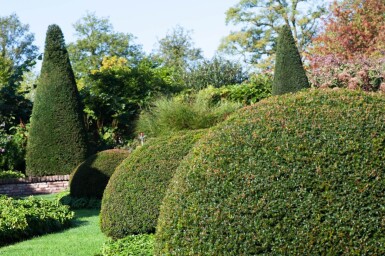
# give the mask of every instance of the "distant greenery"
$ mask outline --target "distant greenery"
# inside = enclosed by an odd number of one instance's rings
[[[240,104],[224,100],[213,104],[210,99],[201,94],[196,94],[185,97],[162,98],[154,102],[153,106],[142,112],[137,122],[136,132],[143,132],[150,137],[155,137],[170,134],[177,131],[203,129],[211,127],[220,122],[226,119],[227,116],[242,106]]]
[[[125,256],[129,255],[152,256],[154,252],[154,234],[142,234],[140,235],[131,235],[121,239],[115,241],[111,241],[111,240],[107,242],[103,245],[101,255],[104,256]]]
[[[18,241],[35,236],[44,234],[60,230],[69,227],[74,216],[74,213],[70,211],[68,207],[57,203],[31,197],[26,199],[15,199],[4,196],[0,196],[0,246]]]
[[[101,200],[96,198],[84,197],[74,197],[70,195],[70,192],[66,191],[56,194],[55,198],[54,199],[61,204],[69,206],[71,210],[84,209],[100,209],[101,205]]]

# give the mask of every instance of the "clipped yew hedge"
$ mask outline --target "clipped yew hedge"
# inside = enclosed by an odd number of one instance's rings
[[[80,197],[97,198],[101,199],[103,195],[104,190],[109,180],[115,169],[124,159],[128,157],[130,151],[124,150],[116,149],[112,149],[99,152],[91,156],[78,166],[73,172],[70,177],[70,195],[73,197],[82,198]]]
[[[314,90],[265,99],[253,106],[243,109],[203,137],[197,145],[179,166],[162,204],[157,227],[155,249],[157,255],[370,255],[385,255],[385,249],[385,99],[384,95],[347,91],[322,91]]]
[[[203,130],[194,131],[180,132],[170,136],[160,137],[147,142],[144,146],[134,151],[116,170],[112,176],[107,186],[102,200],[101,215],[101,230],[108,236],[114,238],[122,238],[128,235],[144,233],[154,233],[156,224],[159,213],[159,208],[169,182],[182,159],[186,156],[194,144],[202,136]]]

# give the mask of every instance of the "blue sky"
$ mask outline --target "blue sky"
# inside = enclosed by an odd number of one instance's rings
[[[215,53],[222,37],[226,36],[234,28],[225,24],[225,11],[240,1],[238,0],[103,0],[30,0],[0,0],[0,16],[5,16],[16,13],[23,24],[30,24],[30,31],[35,34],[36,43],[43,52],[46,29],[51,24],[56,24],[60,26],[64,34],[67,43],[74,41],[74,30],[72,25],[89,11],[94,13],[99,17],[108,17],[114,27],[115,31],[129,33],[137,37],[136,43],[143,45],[143,49],[148,53],[154,48],[157,41],[162,38],[177,25],[193,31],[192,37],[196,47],[202,48],[205,56],[209,58]]]

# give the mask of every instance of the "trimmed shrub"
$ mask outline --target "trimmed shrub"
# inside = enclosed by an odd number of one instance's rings
[[[180,162],[202,135],[203,131],[190,131],[188,132],[181,132],[171,136],[157,138],[147,142],[143,147],[139,148],[130,155],[116,170],[112,176],[107,186],[102,200],[101,217],[101,229],[106,235],[115,239],[124,237],[131,234],[150,233],[154,232],[159,212],[159,207],[165,193],[168,184]]]
[[[385,196],[384,180],[385,176],[385,98],[378,94],[368,94],[356,91],[334,90],[327,91],[313,90],[266,99],[252,106],[243,109],[203,137],[180,165],[163,200],[158,221],[155,247],[156,255],[348,255],[383,255],[385,251]]]
[[[101,256],[123,256],[132,255],[149,256],[153,256],[154,246],[154,234],[142,234],[140,235],[131,235],[121,239],[114,241],[109,241],[103,245]]]
[[[0,246],[18,241],[35,236],[44,234],[60,230],[69,226],[74,216],[74,213],[70,211],[68,207],[57,203],[41,199],[38,199],[31,197],[27,199],[15,199],[4,196],[0,196]]]
[[[129,151],[125,150],[116,149],[112,149],[99,152],[91,156],[78,166],[73,172],[70,177],[70,195],[73,197],[77,197],[79,198],[84,197],[93,198],[97,198],[101,199],[103,195],[104,190],[108,182],[116,167],[129,155]]]
[[[65,45],[64,38],[60,28],[56,25],[50,25],[47,32],[45,46],[44,57],[40,76],[33,107],[27,145],[26,162],[27,165],[26,172],[28,176],[39,176],[59,174],[69,174],[75,167],[86,159],[87,155],[86,132],[85,134],[82,109],[74,76],[70,63]]]
[[[278,95],[287,93],[291,92],[295,92],[305,88],[309,88],[310,86],[305,70],[304,70],[301,58],[290,28],[288,25],[284,25],[281,30],[278,39],[276,57],[274,74],[274,78],[272,90],[272,95]]]

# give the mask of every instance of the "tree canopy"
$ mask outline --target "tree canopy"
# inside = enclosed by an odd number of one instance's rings
[[[70,57],[74,70],[76,78],[85,78],[90,72],[92,70],[100,68],[102,64],[103,57],[108,56],[118,56],[127,59],[131,61],[139,59],[142,57],[141,47],[134,43],[134,36],[131,34],[116,32],[113,27],[108,18],[102,18],[98,17],[93,13],[88,13],[76,22],[73,26],[76,32],[75,35],[77,38],[76,42],[68,44],[68,49]]]
[[[238,26],[241,30],[231,32],[228,36],[224,38],[219,48],[220,50],[233,55],[239,54],[243,56],[246,62],[253,64],[258,64],[259,67],[266,68],[271,68],[276,50],[276,46],[279,29],[282,25],[288,25],[291,29],[300,52],[303,52],[310,42],[312,37],[317,33],[317,29],[319,25],[320,17],[324,14],[325,9],[322,3],[318,0],[240,0],[240,2],[226,11],[226,23]]]

